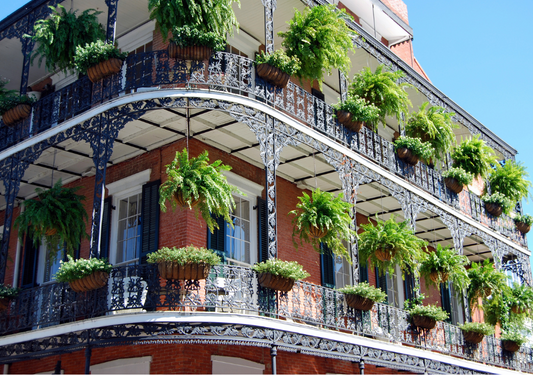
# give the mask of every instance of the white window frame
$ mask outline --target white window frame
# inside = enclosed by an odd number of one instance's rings
[[[263,374],[265,368],[265,364],[258,363],[248,360],[236,357],[230,357],[213,355],[211,356],[212,366],[212,374],[226,374],[230,373],[237,374]]]
[[[120,200],[136,194],[142,194],[142,186],[150,181],[151,169],[148,169],[127,177],[118,181],[111,183],[106,186],[108,190],[108,195],[112,197],[112,205],[117,209],[113,209],[111,214],[110,227],[111,232],[109,248],[109,263],[116,265],[117,253],[118,228],[119,216],[119,204]]]

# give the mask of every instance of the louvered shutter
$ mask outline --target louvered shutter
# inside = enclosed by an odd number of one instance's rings
[[[258,256],[259,262],[266,261],[268,258],[268,217],[267,202],[258,196],[257,200],[258,228]]]
[[[159,227],[159,222],[160,210],[158,202],[159,200],[159,190],[160,180],[148,183],[142,186],[142,205],[141,224],[142,228],[141,235],[141,246],[140,263],[146,263],[146,256],[150,253],[155,251],[158,249]]]
[[[387,294],[387,298],[385,302],[388,303],[388,295],[387,280],[387,276],[385,272],[383,275],[379,275],[379,271],[377,267],[376,266],[375,271],[377,286],[379,288]]]
[[[112,199],[113,198],[109,197],[104,200],[102,222],[100,234],[101,235],[100,244],[100,258],[104,258],[109,259],[110,232],[111,216],[111,211]]]
[[[210,232],[209,228],[207,228],[207,240],[208,248],[215,251],[222,259],[224,263],[226,255],[225,252],[226,251],[225,246],[225,233],[226,223],[223,217],[214,217],[217,223],[218,227],[214,229],[213,233]]]
[[[23,258],[21,286],[23,288],[31,288],[37,286],[36,276],[37,276],[38,253],[38,249],[34,245],[30,233],[27,233],[26,238],[24,249],[24,254]]]
[[[449,314],[449,318],[446,320],[450,323],[452,315],[451,296],[451,289],[446,287],[446,284],[442,283],[440,286],[441,301],[443,310],[444,310]]]
[[[366,264],[359,264],[359,281],[360,283],[364,282],[368,282],[368,268]]]
[[[326,287],[333,288],[335,287],[335,270],[334,268],[335,264],[335,260],[333,255],[331,251],[325,244],[321,244],[321,248],[323,252],[321,255],[321,267],[322,285]]]
[[[411,272],[407,272],[405,275],[404,286],[405,299],[408,300],[406,299],[412,300],[415,296],[414,290],[415,282],[413,274]]]

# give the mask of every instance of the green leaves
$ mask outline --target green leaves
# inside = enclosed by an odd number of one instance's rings
[[[485,142],[479,138],[479,134],[470,139],[464,139],[455,149],[451,155],[453,162],[453,166],[460,168],[476,177],[486,178],[492,169],[490,165],[498,163],[494,151],[491,147],[487,146]]]
[[[214,32],[207,32],[187,26],[175,27],[172,30],[173,39],[172,40],[175,44],[181,47],[194,46],[205,46],[211,48],[216,51],[223,51],[226,46],[226,40],[225,36],[220,36]]]
[[[447,178],[452,178],[457,180],[460,184],[464,185],[468,185],[472,183],[473,177],[472,175],[461,168],[457,167],[452,167],[442,173],[442,177]]]
[[[511,200],[511,203],[514,204],[524,198],[527,200],[530,196],[530,191],[533,184],[526,178],[529,176],[525,166],[521,163],[517,163],[508,159],[503,167],[498,163],[495,164],[495,169],[492,169],[488,178],[492,193],[497,192],[502,194]]]
[[[127,57],[127,52],[121,53],[114,45],[106,43],[101,40],[99,40],[94,42],[86,44],[85,46],[77,46],[74,59],[74,65],[78,72],[85,74],[89,68],[101,62],[106,61],[112,58],[117,58],[123,60]]]
[[[189,158],[186,148],[181,153],[177,152],[174,160],[166,168],[168,179],[159,187],[160,197],[159,203],[162,211],[166,213],[166,201],[170,200],[172,209],[176,208],[177,204],[173,197],[176,192],[182,195],[191,210],[195,201],[200,201],[195,208],[196,215],[199,211],[212,234],[215,228],[220,229],[212,216],[222,216],[226,222],[233,226],[230,213],[235,207],[235,203],[232,194],[235,193],[243,195],[237,188],[229,184],[222,171],[230,171],[231,167],[225,165],[219,160],[209,164],[208,152],[204,151],[197,157]]]
[[[387,294],[380,289],[368,284],[368,282],[363,282],[356,285],[352,285],[339,289],[339,292],[346,294],[352,294],[360,296],[364,298],[368,298],[375,302],[382,302],[386,300]]]
[[[434,151],[430,143],[426,143],[422,142],[419,138],[412,138],[408,136],[400,136],[394,143],[396,151],[399,148],[406,148],[410,150],[413,154],[418,156],[423,159],[426,160],[430,159]]]
[[[430,274],[434,272],[439,273],[439,277],[438,284],[443,283],[443,274],[447,274],[449,280],[458,294],[461,295],[463,290],[469,287],[470,282],[466,268],[465,268],[470,262],[466,256],[457,254],[455,250],[448,247],[442,247],[439,243],[434,251],[428,252],[420,267],[420,272],[424,277],[427,285],[432,285],[439,286],[430,278]],[[444,284],[447,288],[447,283]]]
[[[529,226],[533,225],[533,216],[532,216],[528,214],[522,215],[518,214],[512,219],[516,222],[520,222],[525,224]]]
[[[69,261],[67,262],[60,261],[60,267],[55,276],[56,281],[61,282],[69,282],[80,279],[99,271],[110,273],[113,267],[106,259],[91,258],[89,259],[82,258],[75,260],[69,255]]]
[[[411,308],[406,311],[411,315],[425,316],[433,319],[437,321],[443,321],[449,318],[449,314],[443,310],[435,304],[436,305],[415,305]]]
[[[414,87],[407,83],[398,83],[405,75],[402,71],[398,70],[394,72],[384,70],[385,66],[380,64],[373,74],[369,67],[365,67],[361,72],[355,75],[352,83],[349,88],[349,94],[364,98],[367,103],[375,105],[379,110],[379,118],[371,122],[376,132],[379,121],[386,127],[386,116],[395,116],[399,123],[402,123],[402,114],[407,115],[411,102],[405,89]]]
[[[199,248],[191,245],[186,247],[180,248],[173,247],[173,248],[164,247],[152,253],[148,254],[147,259],[147,263],[156,263],[168,261],[177,263],[184,266],[187,263],[205,263],[213,266],[219,264],[221,261],[220,257],[212,251],[205,248]]]
[[[339,110],[346,111],[352,114],[352,119],[355,121],[362,121],[370,123],[374,123],[378,119],[379,115],[379,109],[372,104],[368,104],[365,99],[352,95],[348,95],[347,99],[332,106],[334,109]]]
[[[490,335],[494,334],[495,330],[494,327],[489,324],[485,323],[473,322],[468,322],[458,327],[464,332],[472,332],[479,333],[485,335]]]
[[[496,204],[502,207],[503,207],[505,213],[510,213],[514,205],[513,204],[511,200],[509,199],[504,195],[498,192],[495,193],[491,195],[486,194],[481,197],[481,200],[485,203],[491,203]]]
[[[302,68],[299,59],[295,56],[290,57],[282,50],[277,50],[273,52],[268,54],[263,51],[257,56],[254,65],[266,63],[281,70],[283,72],[292,76],[298,72]]]
[[[18,294],[20,290],[19,288],[14,288],[7,284],[0,284],[0,298],[15,298]]]
[[[301,280],[306,278],[311,275],[303,269],[302,265],[295,261],[285,261],[278,259],[267,259],[269,260],[259,263],[257,263],[251,268],[255,271],[259,273],[269,273],[277,276],[281,276],[287,278],[295,280]]]
[[[288,213],[295,216],[292,221],[293,227],[293,243],[297,249],[299,244],[295,241],[295,237],[299,237],[300,243],[311,243],[314,249],[320,253],[324,250],[320,247],[320,243],[326,244],[333,253],[338,256],[342,256],[350,262],[351,258],[349,253],[341,241],[344,240],[350,242],[356,234],[351,228],[352,222],[349,212],[353,205],[342,200],[344,195],[340,194],[336,197],[331,193],[317,189],[312,192],[311,197],[303,191],[303,196],[299,197],[300,203],[297,204],[297,209]],[[319,239],[314,237],[309,233],[312,227],[328,231],[326,235]]]
[[[321,5],[304,9],[303,14],[296,9],[294,16],[289,22],[289,28],[287,32],[279,32],[278,35],[285,38],[281,45],[286,48],[287,55],[291,57],[296,56],[301,62],[301,69],[294,74],[301,79],[317,80],[321,88],[323,79],[325,73],[330,74],[334,68],[348,75],[351,66],[351,62],[348,56],[348,51],[356,52],[352,39],[356,34],[345,23],[346,18],[351,18],[344,9],[336,9],[334,4],[329,5]]]
[[[35,98],[26,96],[19,96],[15,91],[14,94],[10,93],[4,96],[0,95],[0,116],[4,115],[7,111],[15,107],[20,104],[27,104],[31,105],[36,101]]]
[[[468,298],[472,307],[477,306],[478,304],[478,298],[487,298],[492,295],[495,296],[500,295],[507,286],[506,284],[507,276],[494,268],[494,266],[489,259],[486,259],[483,264],[473,263],[468,271],[468,276],[470,280],[470,285],[468,289]]]
[[[148,0],[148,7],[151,20],[155,20],[164,40],[166,40],[168,33],[175,27],[179,27],[188,26],[193,29],[196,29],[204,33],[212,32],[225,40],[227,35],[233,35],[233,29],[238,27],[238,23],[232,7],[233,3],[241,4],[238,0]]]
[[[62,5],[58,5],[57,10],[50,6],[52,13],[49,18],[36,21],[34,27],[34,36],[25,35],[25,37],[31,38],[37,43],[37,47],[32,57],[32,63],[37,56],[39,56],[39,66],[41,66],[42,60],[46,59],[45,67],[52,72],[57,69],[65,71],[74,69],[74,57],[77,46],[83,46],[101,39],[105,39],[105,32],[102,26],[98,21],[97,16],[103,12],[92,9],[88,9],[84,11],[78,16],[76,15],[77,11],[67,11]]]
[[[85,197],[75,193],[82,187],[70,188],[63,188],[61,179],[51,189],[45,190],[38,188],[35,190],[37,194],[37,199],[28,200],[24,202],[24,210],[16,219],[14,225],[19,231],[19,237],[22,241],[26,234],[31,235],[35,247],[39,246],[42,238],[45,238],[51,256],[54,260],[58,249],[62,248],[65,243],[67,252],[72,255],[78,247],[83,237],[89,239],[89,235],[85,232],[86,222],[88,216],[83,203]],[[50,234],[51,229],[57,230],[55,234]]]

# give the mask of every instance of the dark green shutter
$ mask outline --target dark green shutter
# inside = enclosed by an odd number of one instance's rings
[[[360,262],[359,267],[359,281],[360,283],[364,282],[368,282],[368,268],[366,264],[361,264]]]
[[[321,273],[322,285],[326,287],[333,288],[335,287],[335,261],[334,256],[329,248],[325,244],[321,244],[321,249],[324,251],[321,255]]]
[[[376,266],[375,271],[377,287],[379,288],[387,294],[387,298],[385,302],[386,303],[388,303],[388,295],[387,280],[386,273],[385,273],[382,275],[381,276],[378,269]]]
[[[37,277],[37,268],[39,251],[34,245],[29,231],[26,235],[26,239],[24,248],[24,252],[22,270],[21,288],[31,288],[37,286],[36,275]]]
[[[451,296],[451,289],[446,287],[446,284],[442,283],[440,286],[441,300],[443,310],[444,310],[449,313],[449,317],[446,321],[451,322],[452,315]]]
[[[267,202],[258,196],[257,201],[258,227],[258,256],[259,262],[266,261],[268,258],[268,217]]]
[[[101,235],[100,244],[100,258],[105,258],[109,259],[110,232],[111,216],[111,211],[112,199],[113,198],[109,197],[104,200],[102,222],[100,234]]]
[[[160,181],[150,182],[142,186],[141,228],[141,246],[140,263],[146,263],[146,256],[150,253],[155,251],[158,249],[159,227],[159,218],[160,214],[159,201],[159,189]]]
[[[226,223],[223,217],[214,217],[217,223],[218,227],[214,229],[213,233],[210,232],[209,228],[207,228],[207,240],[208,248],[215,251],[222,259],[223,262],[225,262],[225,233]]]
[[[413,300],[413,298],[415,298],[414,288],[415,286],[415,282],[413,274],[410,272],[406,272],[405,277],[404,283],[404,287],[405,299]]]

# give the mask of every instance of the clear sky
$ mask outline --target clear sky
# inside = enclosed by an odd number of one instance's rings
[[[530,36],[533,12],[533,0],[511,0],[506,2],[499,0],[404,0],[408,8],[409,22],[414,34],[414,54],[435,86],[518,151],[517,160],[525,163],[533,180],[533,140],[532,117],[528,112],[528,108],[532,108],[533,93],[529,89],[533,87],[533,76],[530,65],[533,61],[533,49],[527,43]],[[28,2],[24,0],[3,0],[0,9],[0,20]],[[533,215],[533,201],[525,204],[525,211]]]

